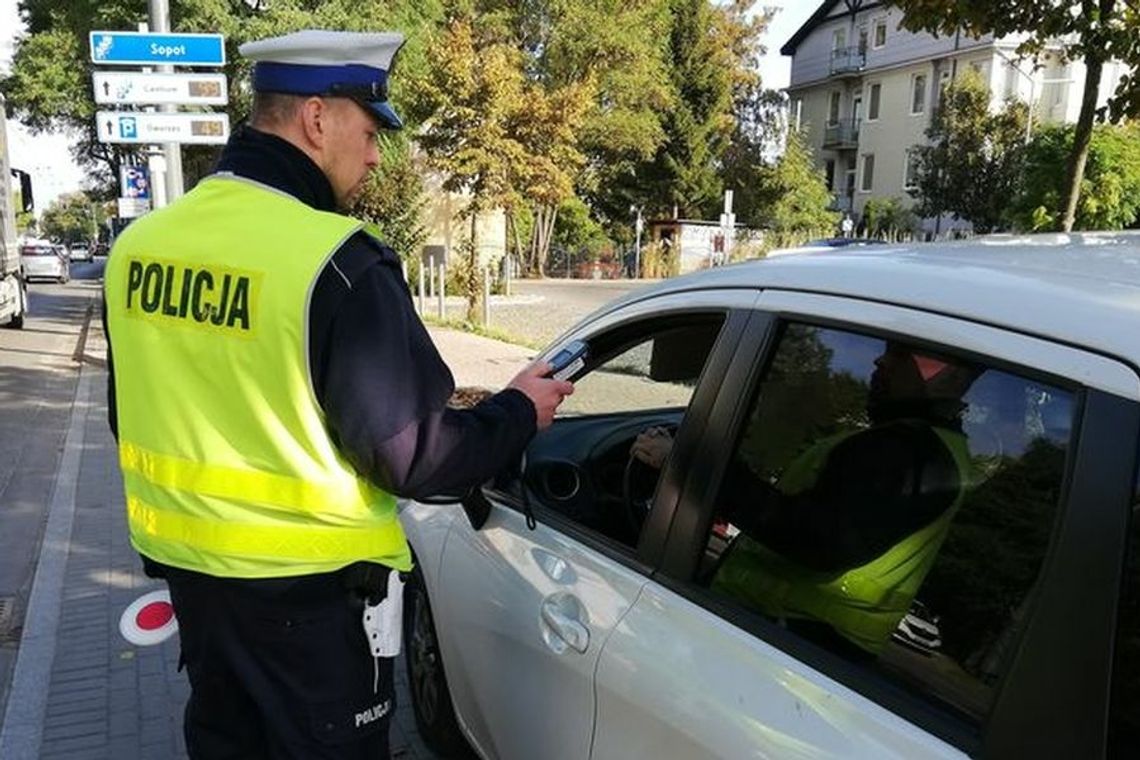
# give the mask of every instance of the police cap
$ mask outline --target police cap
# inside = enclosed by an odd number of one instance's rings
[[[384,128],[399,129],[404,125],[388,102],[388,75],[393,59],[405,40],[400,33],[364,33],[322,30],[304,30],[283,36],[248,42],[239,47],[240,54],[254,61],[253,83],[254,91],[298,95],[338,96],[351,98],[372,113]]]

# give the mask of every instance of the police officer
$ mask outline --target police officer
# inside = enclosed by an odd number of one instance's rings
[[[391,635],[399,632],[397,571],[411,569],[410,552],[396,515],[396,497],[462,492],[516,461],[535,430],[546,426],[571,384],[546,378],[547,366],[539,363],[522,370],[505,390],[465,411],[445,407],[455,383],[415,313],[396,253],[343,213],[378,160],[377,131],[402,126],[387,99],[387,73],[403,40],[401,35],[306,31],[243,45],[240,52],[255,61],[252,118],[228,142],[217,170],[178,202],[139,219],[119,237],[105,272],[106,323],[111,350],[110,421],[118,439],[131,538],[149,573],[165,578],[171,590],[191,692],[184,721],[190,757],[385,758],[392,705]]]

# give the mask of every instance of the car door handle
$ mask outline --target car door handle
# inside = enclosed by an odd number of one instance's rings
[[[541,617],[554,633],[569,646],[580,653],[585,653],[589,643],[589,630],[584,624],[568,615],[560,607],[556,600],[549,599],[543,602],[541,610]]]

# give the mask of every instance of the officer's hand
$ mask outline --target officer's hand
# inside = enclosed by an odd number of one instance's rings
[[[535,362],[522,371],[507,386],[519,390],[531,400],[535,408],[537,429],[542,430],[550,426],[553,420],[554,413],[564,397],[573,393],[575,387],[569,381],[557,380],[545,376],[551,372],[551,366],[545,362]]]
[[[639,434],[631,448],[631,455],[648,465],[659,470],[671,450],[672,438],[668,431],[662,428],[652,427]]]

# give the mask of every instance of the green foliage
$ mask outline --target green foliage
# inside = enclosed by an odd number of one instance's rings
[[[43,213],[40,225],[43,234],[53,240],[67,244],[97,240],[100,228],[105,222],[101,205],[92,201],[85,193],[79,192],[60,196]]]
[[[1059,204],[1058,218],[1060,229],[1071,229],[1074,208],[1078,198],[1094,120],[1111,113],[1113,120],[1140,115],[1140,43],[1140,10],[1132,0],[1083,0],[1080,4],[1050,0],[888,0],[887,4],[902,8],[905,14],[902,25],[911,31],[925,31],[950,35],[962,32],[975,38],[991,32],[995,37],[1016,34],[1022,39],[1016,51],[1023,56],[1037,55],[1047,49],[1058,50],[1064,59],[1084,60],[1086,72],[1082,102],[1066,167],[1067,174]],[[1100,88],[1103,63],[1113,59],[1124,64],[1126,72],[1118,81],[1115,93],[1105,108],[1098,108],[1096,95]]]
[[[613,242],[607,236],[603,227],[592,216],[589,207],[581,200],[575,197],[567,200],[560,206],[554,232],[553,247],[576,252],[577,256],[593,261],[597,261],[605,249],[613,248]]]
[[[19,8],[28,25],[28,35],[19,41],[14,54],[11,75],[0,83],[11,116],[28,125],[34,133],[58,128],[81,135],[72,152],[77,163],[88,172],[90,187],[101,197],[116,197],[120,165],[137,161],[138,147],[101,144],[96,136],[87,34],[94,29],[133,30],[148,18],[145,0],[21,0]],[[181,0],[171,4],[172,30],[184,32],[219,32],[225,35],[228,62],[224,70],[232,84],[227,111],[235,124],[249,114],[250,90],[237,84],[247,80],[251,64],[240,56],[237,48],[246,41],[308,28],[342,29],[358,31],[401,30],[410,39],[397,60],[401,75],[393,78],[393,101],[398,111],[414,123],[419,112],[413,107],[404,81],[415,80],[428,65],[424,30],[436,24],[441,14],[439,0],[333,0],[317,3],[301,0],[247,3],[224,0]],[[220,149],[207,146],[185,146],[183,152],[185,180],[188,188],[212,169]]]
[[[419,262],[420,248],[427,236],[423,221],[423,214],[426,204],[421,173],[414,163],[408,138],[403,132],[380,135],[380,163],[367,180],[351,211],[353,216],[375,224],[382,239],[407,262]]]
[[[786,99],[782,92],[766,89],[758,83],[741,88],[734,105],[735,125],[732,139],[722,158],[725,189],[732,189],[738,221],[747,226],[760,226],[764,195],[764,173],[770,162],[769,158],[782,137]]]
[[[665,138],[651,160],[640,165],[627,185],[648,211],[670,214],[675,205],[680,216],[701,218],[716,211],[723,188],[718,166],[732,133],[733,123],[732,115],[735,62],[720,33],[720,21],[716,9],[706,0],[670,0],[671,25],[667,39],[666,57],[674,63],[668,73],[675,103],[660,115]]]
[[[659,241],[656,241],[642,247],[640,260],[641,276],[645,278],[665,278],[677,276],[680,271],[680,259],[676,254],[675,247],[666,245]]]
[[[761,194],[761,205],[756,217],[771,231],[771,247],[796,244],[813,237],[830,235],[838,224],[839,214],[828,209],[833,199],[827,188],[823,172],[815,165],[802,133],[790,129],[787,138],[785,150],[776,163],[760,172]]]
[[[939,216],[946,213],[971,221],[977,232],[990,232],[1007,224],[1008,207],[1019,187],[1024,161],[1024,139],[1027,109],[1023,103],[1009,102],[997,113],[989,112],[990,94],[986,85],[977,73],[967,69],[946,90],[932,124],[925,132],[929,143],[915,148],[918,164],[918,179],[914,194],[918,199],[918,212],[925,216]]]
[[[896,240],[901,236],[912,232],[917,228],[918,220],[915,214],[909,209],[903,206],[901,199],[894,197],[889,198],[872,198],[867,201],[863,210],[863,220],[869,236],[879,239]]]
[[[1120,229],[1134,224],[1140,214],[1140,124],[1129,123],[1122,125],[1099,125],[1093,130],[1087,164],[1082,181],[1074,229]],[[1030,230],[1052,229],[1055,225],[1054,211],[1058,207],[1065,177],[1064,162],[1073,144],[1074,126],[1050,126],[1038,131],[1029,146],[1025,168],[1025,183],[1011,210],[1014,220],[1020,228]]]

